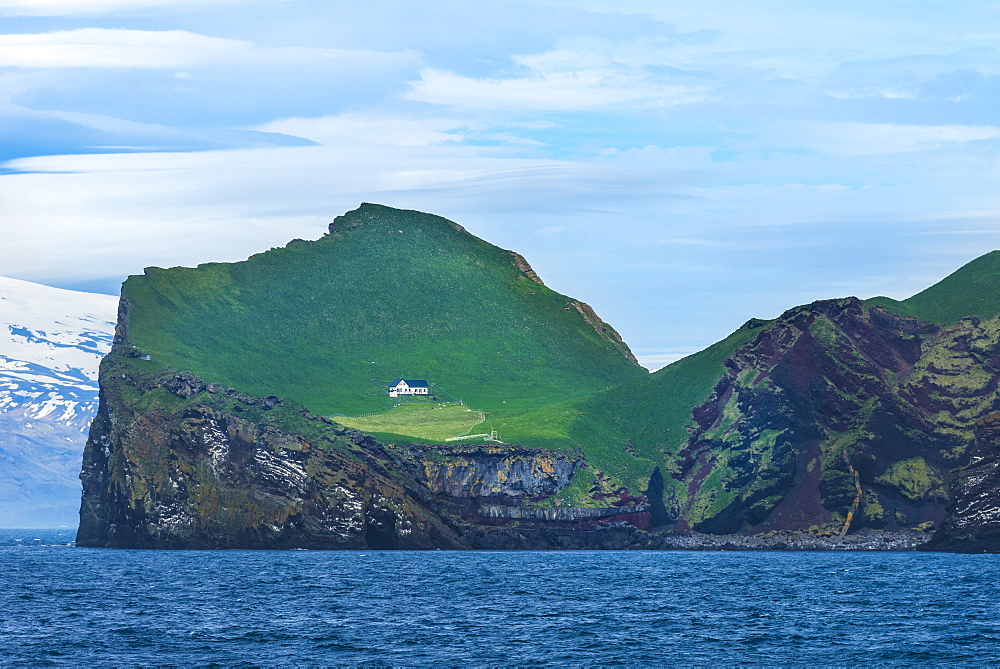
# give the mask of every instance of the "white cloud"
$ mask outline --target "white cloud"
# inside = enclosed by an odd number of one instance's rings
[[[280,134],[303,138],[328,146],[378,146],[423,147],[460,144],[475,141],[504,146],[539,147],[545,144],[504,130],[516,129],[545,130],[557,125],[550,122],[507,123],[491,124],[459,118],[412,118],[379,114],[353,114],[313,118],[291,118],[281,119],[250,128],[255,131]]]
[[[873,155],[903,153],[965,144],[970,142],[1000,138],[1000,127],[991,126],[935,125],[916,125],[848,122],[815,122],[801,121],[777,130],[774,137],[761,137],[766,141],[781,141],[787,145],[795,145],[809,148],[833,155]]]
[[[0,245],[0,274],[32,279],[48,276],[62,278],[135,273],[148,264],[170,265],[236,259],[295,237],[318,237],[326,220],[366,199],[448,215],[452,209],[491,199],[499,206],[535,209],[532,197],[549,198],[561,208],[572,210],[571,200],[590,191],[602,191],[632,180],[630,173],[597,165],[563,161],[505,158],[503,149],[460,146],[358,148],[348,146],[242,150],[189,153],[50,156],[9,161],[5,166],[25,173],[0,175],[0,208],[3,212],[4,244]]]
[[[668,106],[694,102],[705,98],[704,87],[659,83],[606,70],[587,70],[538,74],[528,77],[500,79],[477,79],[435,69],[424,69],[420,80],[411,84],[412,90],[402,97],[408,99],[460,108],[478,110],[511,109],[541,111],[582,111],[622,103],[636,103]]]
[[[326,146],[427,146],[462,142],[466,136],[456,131],[464,125],[461,120],[437,118],[425,119],[413,119],[371,114],[347,114],[317,118],[289,118],[279,120],[251,128],[258,131],[277,133],[306,138]]]
[[[11,67],[41,68],[92,67],[157,69],[184,67],[244,50],[249,46],[236,40],[208,37],[184,31],[151,31],[96,29],[95,28],[39,34],[16,34],[0,35],[0,66]]]
[[[315,66],[333,61],[355,66],[361,61],[382,61],[401,64],[415,61],[414,54],[296,47],[259,47],[247,41],[207,36],[182,30],[157,31],[89,28],[37,34],[14,34],[0,35],[0,67],[44,68],[178,69],[202,65],[265,63],[269,66],[298,64]]]

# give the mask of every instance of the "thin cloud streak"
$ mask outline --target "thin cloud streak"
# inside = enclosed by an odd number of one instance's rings
[[[420,81],[411,84],[413,90],[402,97],[406,99],[467,109],[515,109],[523,111],[582,111],[615,104],[632,103],[675,105],[697,102],[704,99],[705,90],[700,87],[662,84],[648,81],[632,81],[610,72],[594,71],[561,72],[527,78],[481,80],[429,69],[422,72]]]
[[[271,64],[316,64],[329,61],[356,64],[362,60],[412,62],[413,54],[321,48],[281,47],[261,47],[245,41],[207,36],[182,30],[157,31],[89,28],[77,30],[38,34],[14,34],[0,35],[0,67],[33,68],[177,69],[205,65],[266,63]]]
[[[118,13],[132,13],[153,10],[195,9],[204,7],[204,0],[0,0],[0,14],[20,16],[88,16]],[[303,0],[212,0],[213,4],[220,6],[227,6],[283,2],[298,2]]]

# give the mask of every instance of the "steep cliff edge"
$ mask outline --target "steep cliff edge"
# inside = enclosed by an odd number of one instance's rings
[[[166,372],[149,376],[137,367],[138,360],[114,351],[101,366],[101,405],[86,448],[82,475],[84,489],[78,546],[149,548],[392,548],[468,547],[434,512],[430,494],[372,439],[328,422],[291,403],[273,397],[257,399],[206,384],[193,375]]]
[[[541,449],[489,444],[434,445],[386,444],[314,414],[295,403],[272,396],[257,399],[204,381],[195,375],[168,370],[154,371],[128,344],[118,344],[101,366],[101,406],[90,433],[81,476],[84,490],[77,544],[86,547],[154,548],[227,548],[408,549],[498,547],[558,547],[553,529],[593,530],[600,520],[646,514],[644,509],[595,508],[581,509],[534,508],[530,504],[550,497],[568,484],[581,460]],[[604,540],[592,538],[582,546],[604,547]]]
[[[704,532],[723,533],[741,530],[802,529],[815,525],[837,532],[860,528],[912,528],[942,521],[951,469],[965,462],[975,420],[1000,409],[1000,319],[969,318],[949,327],[894,315],[852,299],[819,302],[788,311],[725,361],[727,371],[717,384],[709,400],[694,410],[691,434],[678,459],[670,505],[681,526]]]
[[[975,443],[971,453],[968,465],[956,471],[951,488],[952,500],[948,507],[948,513],[939,530],[923,549],[928,550],[964,552],[1000,552],[1000,414],[992,414],[976,422]]]

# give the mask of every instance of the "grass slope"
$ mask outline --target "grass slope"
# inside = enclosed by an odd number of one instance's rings
[[[884,297],[874,297],[865,303],[882,306],[894,313],[946,325],[951,325],[968,316],[987,318],[1000,314],[1000,251],[993,251],[970,262],[932,286],[903,301],[899,301]]]
[[[635,492],[643,490],[654,465],[670,470],[673,454],[686,443],[693,409],[708,399],[715,384],[724,372],[723,362],[741,346],[768,326],[771,322],[755,320],[748,323],[725,339],[700,352],[678,361],[647,377],[635,379],[586,397],[514,416],[490,416],[482,427],[497,429],[505,441],[515,441],[528,431],[549,447],[581,450],[596,471]],[[969,315],[988,317],[1000,314],[1000,251],[994,251],[971,262],[935,285],[902,302],[884,298],[874,298],[867,303],[883,305],[891,312],[949,325]],[[565,502],[578,502],[585,499],[594,479],[581,478],[564,491]]]
[[[580,315],[570,299],[533,281],[512,253],[489,244],[441,217],[367,204],[334,220],[331,233],[314,242],[298,240],[240,262],[207,264],[196,268],[148,269],[146,275],[129,277],[122,289],[130,304],[127,339],[155,361],[255,395],[285,396],[320,414],[356,414],[388,408],[388,400],[372,379],[415,378],[434,381],[473,408],[494,412],[524,410],[581,396],[648,374]]]
[[[685,444],[688,434],[685,428],[690,421],[692,409],[705,401],[725,371],[723,363],[740,346],[761,331],[770,321],[751,321],[723,340],[699,352],[686,357],[646,377],[634,379],[607,390],[561,404],[513,415],[490,416],[477,430],[496,429],[504,441],[516,443],[531,436],[532,443],[552,448],[582,451],[592,467],[634,492],[644,490],[654,466],[669,467],[670,456]],[[582,486],[586,476],[565,492],[566,501],[579,502],[587,492]]]
[[[403,404],[385,413],[361,417],[335,417],[337,422],[364,432],[413,436],[432,441],[439,441],[467,434],[485,418],[483,413],[458,404],[439,405],[433,404]]]

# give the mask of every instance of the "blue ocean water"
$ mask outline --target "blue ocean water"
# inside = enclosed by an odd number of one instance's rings
[[[148,551],[83,549],[70,546],[72,532],[0,531],[0,665],[189,664],[579,665],[756,664],[1000,664],[1000,556],[903,553],[660,552],[474,552]]]

